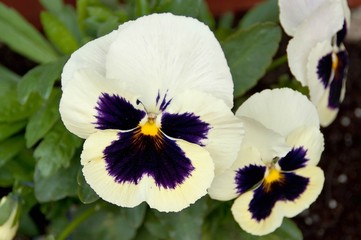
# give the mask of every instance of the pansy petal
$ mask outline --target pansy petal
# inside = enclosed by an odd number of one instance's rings
[[[153,152],[149,152],[149,156],[143,149],[147,145],[136,146],[130,141],[129,136],[134,139],[130,132],[120,132],[112,130],[104,130],[92,134],[85,142],[83,151],[81,157],[81,162],[83,166],[83,173],[87,182],[101,198],[114,204],[125,207],[135,207],[145,200],[151,207],[161,211],[179,211],[193,203],[206,194],[206,190],[210,185],[214,175],[214,166],[208,152],[198,145],[189,143],[179,140],[164,139],[166,145],[163,150],[159,150],[158,153],[154,152],[157,146],[153,147]],[[190,175],[183,177],[180,182],[173,182],[173,180],[177,180],[179,171],[189,171],[186,169],[173,169],[182,163],[173,161],[181,161],[185,159],[191,164]],[[139,148],[137,153],[132,156],[125,153],[130,149],[136,150],[137,146]],[[170,170],[170,172],[159,172],[163,170]],[[156,154],[160,159],[153,159]]]
[[[246,146],[251,146],[256,148],[260,153],[260,159],[267,160],[271,161],[274,157],[279,156],[284,156],[290,149],[289,145],[286,144],[286,138],[278,133],[269,129],[265,127],[260,123],[256,120],[246,117],[240,117],[240,119],[244,125],[245,131],[245,135],[241,145]]]
[[[72,81],[75,72],[81,69],[92,69],[98,72],[104,76],[105,74],[105,60],[108,53],[109,48],[110,44],[114,41],[118,32],[114,31],[104,36],[89,42],[83,46],[73,53],[68,61],[64,66],[61,79],[62,86],[63,90],[69,82]]]
[[[259,221],[253,218],[252,214],[249,210],[249,206],[251,202],[254,197],[253,191],[249,191],[239,196],[235,201],[231,209],[231,210],[235,220],[240,226],[243,230],[254,235],[264,235],[272,232],[282,224],[283,216],[282,209],[273,208],[270,214],[266,219]]]
[[[308,160],[305,165],[317,165],[320,159],[322,153],[324,149],[324,139],[322,134],[318,128],[314,127],[308,127],[306,128],[301,128],[297,129],[290,134],[287,138],[287,143],[295,148],[301,147],[306,150],[306,156],[305,156]]]
[[[227,105],[221,100],[215,98],[209,94],[191,90],[188,90],[181,94],[180,94],[173,98],[166,111],[171,114],[175,114],[192,113],[197,116],[203,122],[209,124],[209,131],[207,128],[207,133],[199,143],[202,146],[209,152],[215,164],[216,174],[221,172],[230,167],[235,160],[244,134],[243,126],[240,120],[235,117]],[[163,132],[173,138],[180,138],[184,140],[192,142],[192,138],[187,137],[188,131],[192,132],[192,126],[185,125],[182,127],[184,134],[180,131],[173,134],[170,127],[167,128],[170,130]]]
[[[305,126],[319,126],[319,121],[316,109],[313,105],[307,98],[307,97],[296,91],[286,88],[281,89],[265,90],[259,93],[254,94],[243,103],[236,112],[236,116],[248,117],[248,118],[257,120],[259,122],[264,126],[286,137],[289,134],[295,129]]]
[[[280,21],[285,31],[288,35],[293,36],[300,25],[318,8],[323,4],[328,4],[329,0],[295,0],[291,1],[287,0],[280,0],[278,1],[280,12]]]
[[[100,130],[104,124],[109,128],[115,128],[111,126],[120,124],[118,116],[128,119],[128,115],[136,116],[133,113],[139,112],[138,122],[145,113],[144,111],[138,109],[138,107],[143,108],[137,105],[137,97],[132,95],[128,92],[123,90],[121,84],[105,79],[102,75],[95,71],[87,69],[87,70],[78,71],[73,75],[72,79],[63,90],[63,94],[60,102],[60,106],[59,110],[63,121],[68,130],[80,137],[85,138],[96,131],[98,126]],[[123,105],[131,105],[126,108],[128,110],[134,109],[132,112],[121,112],[119,101],[121,101],[120,97],[124,98]],[[107,110],[109,107],[116,108],[114,114],[111,118],[107,117]],[[104,95],[105,93],[114,94],[117,96],[112,103],[111,95]],[[105,110],[100,113],[99,115],[99,110]]]
[[[287,48],[288,62],[291,71],[298,81],[304,86],[308,85],[306,67],[309,55],[311,50],[318,42],[327,41],[327,40],[331,42],[333,36],[342,28],[344,21],[343,9],[340,5],[339,1],[331,1],[330,3],[326,4],[319,8],[297,29],[293,39],[290,40]]]
[[[154,100],[153,97],[159,92],[164,95],[168,89],[170,96],[174,96],[178,93],[186,89],[192,89],[208,93],[225,101],[228,107],[233,106],[233,84],[231,74],[221,47],[211,30],[204,24],[193,18],[181,16],[176,16],[169,14],[154,14],[139,18],[132,22],[131,26],[124,29],[120,26],[121,31],[116,40],[110,47],[106,62],[106,77],[115,78],[128,83],[141,94],[146,105]]]
[[[220,174],[216,175],[213,181],[211,187],[207,190],[211,198],[224,201],[232,199],[239,195],[238,187],[236,183],[237,172],[242,169],[246,169],[250,166],[257,166],[257,168],[265,168],[265,166],[261,160],[261,157],[259,153],[255,148],[251,147],[243,147],[240,151],[237,159],[230,168],[226,170]]]

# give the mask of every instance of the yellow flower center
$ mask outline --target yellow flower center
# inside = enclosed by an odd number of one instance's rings
[[[265,189],[267,192],[271,190],[271,187],[272,183],[277,182],[283,182],[284,176],[280,171],[274,168],[270,168],[269,172],[267,176],[264,180],[264,185]]]
[[[156,136],[158,134],[159,130],[160,129],[156,126],[156,122],[152,119],[149,119],[145,124],[141,126],[141,133],[145,135],[154,136]]]
[[[335,70],[337,69],[339,61],[338,58],[339,57],[335,54],[333,54],[332,57],[332,69]]]

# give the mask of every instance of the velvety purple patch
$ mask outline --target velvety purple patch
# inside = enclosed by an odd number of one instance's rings
[[[119,133],[119,139],[111,143],[111,145],[105,148],[104,152],[107,170],[117,183],[127,183],[138,184],[142,177],[147,175],[153,178],[158,186],[167,189],[173,189],[184,182],[186,178],[190,177],[194,168],[190,161],[180,147],[174,141],[167,138],[163,135],[153,136],[144,135],[140,133],[140,127],[132,131],[123,133]]]
[[[341,51],[337,53],[338,63],[337,67],[335,70],[334,76],[330,84],[330,92],[328,102],[328,107],[332,109],[336,109],[340,107],[341,98],[342,88],[346,79],[347,72],[348,66],[348,55],[346,51]]]
[[[283,181],[276,181],[272,183],[269,191],[266,190],[263,184],[254,191],[253,198],[249,205],[249,210],[252,214],[252,218],[258,221],[264,220],[268,218],[271,213],[273,208],[277,201],[293,201],[299,197],[306,189],[309,183],[309,179],[292,173],[282,173],[284,177]]]
[[[197,116],[192,113],[172,114],[165,112],[162,116],[161,122],[162,124],[161,129],[163,133],[170,137],[180,139],[203,146],[202,140],[207,139],[208,132],[211,128],[209,124],[200,120],[199,116]]]
[[[279,160],[278,163],[283,171],[291,171],[304,167],[309,159],[306,158],[306,156],[307,150],[302,147],[297,147],[299,148],[293,148],[289,153],[288,151],[287,155]]]
[[[336,43],[339,48],[340,46],[343,42],[346,36],[348,31],[347,28],[347,24],[345,19],[343,25],[342,29],[337,32],[336,37]]]
[[[96,118],[97,120],[95,124],[97,129],[108,129],[129,130],[135,128],[139,123],[142,118],[146,116],[146,112],[135,108],[131,103],[122,97],[115,95],[111,95],[107,93],[104,93],[99,97],[96,108],[97,112]]]
[[[237,193],[241,194],[247,191],[263,180],[265,171],[266,171],[266,167],[264,166],[260,166],[251,164],[243,168],[238,169],[236,172],[235,181],[237,189]]]
[[[320,79],[325,89],[327,88],[330,81],[330,79],[332,71],[332,53],[330,53],[324,56],[320,59],[317,67],[317,71],[318,79]]]

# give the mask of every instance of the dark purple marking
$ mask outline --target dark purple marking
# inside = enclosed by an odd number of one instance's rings
[[[251,164],[243,168],[238,169],[236,172],[235,180],[237,191],[237,193],[241,194],[244,193],[259,183],[263,180],[266,169],[266,167]]]
[[[347,26],[346,20],[345,19],[343,25],[342,29],[337,32],[336,37],[336,43],[338,47],[340,47],[344,40],[346,36],[348,31]]]
[[[161,104],[159,108],[162,112],[163,111],[168,107],[172,100],[173,99],[167,100],[167,94],[166,92],[162,100]],[[157,102],[158,104],[159,99]]]
[[[97,120],[95,124],[97,129],[108,129],[129,130],[137,127],[140,121],[146,114],[146,112],[138,109],[134,108],[132,104],[124,98],[117,95],[111,95],[107,93],[102,93],[98,100],[97,105],[95,108],[97,111],[97,115],[95,116]]]
[[[294,148],[289,152],[288,152],[286,156],[280,159],[278,162],[283,172],[284,171],[291,171],[304,167],[309,159],[306,158],[307,149],[305,149],[302,147],[297,147],[299,148]]]
[[[177,145],[175,141],[169,139],[160,133],[158,136],[151,136],[140,134],[140,127],[132,131],[118,134],[119,139],[111,143],[104,151],[107,171],[114,179],[117,183],[127,183],[138,184],[144,175],[151,176],[155,181],[157,186],[167,189],[173,189],[184,182],[186,178],[190,177],[194,168],[190,160],[185,155],[181,148]]]
[[[156,99],[156,104],[157,106],[160,99],[160,93],[158,89],[158,93]]]
[[[327,88],[330,81],[330,79],[332,71],[332,53],[329,53],[321,58],[318,63],[317,67],[317,71],[318,79],[320,79],[325,89]]]
[[[254,191],[253,198],[250,203],[248,210],[252,213],[252,218],[259,222],[259,221],[267,219],[271,214],[273,208],[277,201],[293,201],[300,197],[302,193],[304,193],[309,183],[309,179],[292,173],[282,173],[284,177],[283,181],[276,181],[271,183],[271,187],[269,191],[266,190],[264,183]]]
[[[173,138],[180,139],[203,146],[202,140],[207,139],[208,132],[211,128],[209,124],[200,120],[200,117],[188,112],[180,114],[171,114],[166,112],[162,115],[161,124],[161,128],[162,132],[168,136]]]
[[[346,51],[341,51],[337,53],[338,63],[337,67],[334,72],[334,76],[330,84],[330,92],[328,102],[328,107],[332,109],[336,109],[340,107],[342,89],[346,78],[348,66],[348,55]]]

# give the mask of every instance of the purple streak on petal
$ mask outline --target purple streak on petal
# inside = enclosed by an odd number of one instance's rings
[[[328,107],[332,109],[336,109],[340,107],[342,89],[346,78],[348,66],[348,55],[346,51],[341,51],[337,53],[338,63],[337,67],[334,72],[335,72],[334,76],[330,84],[330,92],[328,102]]]
[[[124,98],[117,95],[111,95],[107,93],[102,93],[98,100],[97,105],[95,108],[97,111],[97,115],[95,116],[97,120],[95,123],[97,129],[110,129],[127,130],[135,128],[139,123],[142,118],[146,115],[146,112],[135,108],[131,103]]]
[[[342,29],[337,32],[336,37],[336,43],[339,48],[343,42],[344,41],[348,31],[347,26],[346,20],[345,19],[343,25]]]
[[[111,143],[104,151],[107,171],[114,179],[117,183],[127,183],[138,184],[142,177],[149,176],[155,180],[156,185],[165,189],[173,189],[182,184],[191,174],[194,168],[190,160],[186,156],[182,149],[178,146],[176,142],[160,134],[156,136],[149,136],[141,134],[139,128],[135,129],[134,131],[119,133],[119,139]]]
[[[260,166],[251,164],[243,168],[238,169],[236,172],[235,181],[237,188],[237,193],[241,194],[247,191],[258,184],[259,183],[263,180],[266,169],[266,167],[264,166]]]
[[[332,53],[329,53],[321,58],[318,63],[317,68],[317,72],[318,78],[322,83],[325,89],[328,87],[332,71]]]
[[[161,104],[159,108],[161,111],[165,111],[167,107],[168,107],[172,100],[172,99],[167,100],[167,92],[166,92],[162,100]]]
[[[250,203],[248,210],[252,213],[252,218],[259,222],[266,219],[271,215],[273,207],[274,207],[277,201],[282,201],[284,202],[293,201],[300,197],[302,193],[304,193],[307,188],[309,183],[309,179],[292,173],[282,173],[284,177],[283,181],[277,181],[273,182],[269,191],[264,188],[263,183],[261,186],[254,190],[253,198]]]
[[[302,148],[304,147],[299,147],[297,148],[293,148],[289,153],[288,151],[287,155],[279,160],[278,163],[283,171],[291,171],[304,167],[309,159],[306,158],[307,149]]]
[[[171,114],[166,112],[162,115],[161,124],[161,129],[163,133],[170,137],[180,139],[203,146],[202,140],[207,139],[208,133],[211,128],[209,124],[201,120],[200,117],[188,112],[180,114]]]

